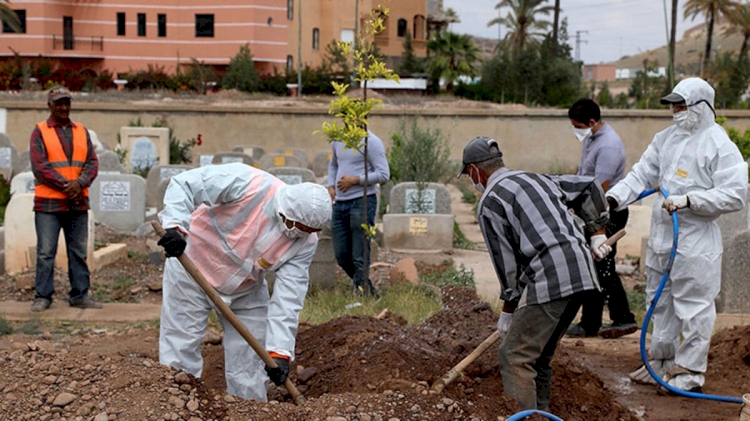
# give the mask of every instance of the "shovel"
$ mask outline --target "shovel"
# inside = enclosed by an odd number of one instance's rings
[[[278,366],[264,348],[242,323],[224,301],[220,297],[217,291],[213,288],[186,254],[184,253],[177,258],[188,273],[192,276],[216,307],[225,319],[235,328],[262,360],[267,365],[274,368]],[[297,405],[301,405],[305,403],[305,399],[288,377],[284,384],[285,387]],[[152,221],[151,223],[155,231],[160,237],[164,236],[166,232],[158,221]]]
[[[457,378],[463,375],[463,371],[489,348],[493,344],[499,339],[499,332],[496,330],[488,337],[473,351],[452,368],[440,379],[435,382],[432,386],[432,391],[439,393],[448,385]],[[624,229],[614,234],[603,243],[612,246],[627,233]]]

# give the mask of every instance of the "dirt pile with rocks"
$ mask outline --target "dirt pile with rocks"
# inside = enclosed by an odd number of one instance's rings
[[[502,393],[502,384],[496,361],[497,343],[440,394],[429,393],[430,386],[492,333],[497,317],[488,304],[478,301],[474,290],[446,287],[442,289],[445,308],[420,325],[406,326],[395,316],[383,319],[368,317],[342,317],[321,325],[302,325],[298,334],[297,353],[291,377],[308,399],[302,407],[292,404],[284,389],[272,387],[267,404],[248,401],[226,395],[222,346],[207,344],[203,347],[204,363],[203,378],[199,380],[158,364],[158,329],[134,329],[124,332],[83,330],[76,336],[55,337],[49,334],[38,337],[15,335],[0,341],[0,363],[4,375],[0,382],[0,412],[14,420],[49,419],[86,420],[318,420],[322,421],[381,420],[450,420],[493,421],[519,411],[514,401]],[[566,420],[634,420],[629,412],[617,404],[598,378],[574,360],[574,349],[561,349],[555,365],[551,411]]]

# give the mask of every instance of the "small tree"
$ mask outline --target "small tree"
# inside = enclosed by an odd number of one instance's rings
[[[599,92],[597,95],[597,101],[601,107],[612,107],[612,102],[613,102],[611,93],[608,87],[608,81],[603,81]]]
[[[405,74],[410,75],[417,73],[423,73],[425,70],[423,60],[416,56],[414,52],[413,41],[411,33],[407,30],[405,34],[403,45],[403,51],[400,63],[396,70],[401,75]]]
[[[249,44],[244,44],[240,49],[237,55],[231,59],[226,74],[222,80],[222,87],[225,89],[235,89],[246,92],[253,92],[258,91],[261,81],[254,66],[252,55],[250,51]]]
[[[362,153],[364,157],[364,182],[363,189],[365,193],[362,198],[365,220],[362,226],[365,232],[362,240],[365,244],[364,269],[364,288],[369,288],[369,253],[366,252],[369,238],[374,236],[375,229],[367,223],[366,217],[368,213],[366,191],[369,183],[367,167],[368,159],[368,118],[373,109],[380,105],[381,101],[367,97],[367,84],[377,78],[381,78],[398,81],[398,75],[394,74],[392,70],[387,68],[374,47],[374,36],[385,29],[384,21],[390,11],[380,4],[376,9],[370,12],[370,18],[364,26],[364,34],[357,34],[357,41],[356,46],[346,42],[337,42],[343,56],[353,58],[355,65],[355,81],[360,83],[363,89],[363,98],[350,98],[347,94],[349,84],[331,82],[337,98],[331,101],[329,108],[329,114],[334,115],[338,121],[323,122],[321,131],[326,137],[329,142],[341,141],[346,149],[353,149]]]

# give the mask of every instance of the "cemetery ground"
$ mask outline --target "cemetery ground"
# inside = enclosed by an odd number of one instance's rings
[[[195,379],[158,363],[158,311],[136,315],[131,322],[74,321],[31,315],[21,320],[0,318],[0,420],[316,420],[324,421],[383,420],[502,420],[519,409],[503,392],[495,344],[440,394],[430,394],[429,387],[494,331],[498,307],[477,296],[487,297],[494,271],[487,267],[487,254],[478,243],[479,250],[455,249],[447,253],[406,255],[380,249],[373,259],[373,279],[384,297],[380,301],[348,297],[343,273],[337,272],[338,292],[311,291],[303,311],[291,377],[308,402],[296,407],[283,390],[272,386],[267,404],[226,396],[220,326],[213,316],[203,345],[204,367],[202,379]],[[737,420],[739,405],[657,395],[654,387],[632,384],[626,375],[640,364],[637,333],[616,340],[563,338],[554,365],[551,411],[565,420]],[[160,304],[162,265],[149,265],[147,241],[155,236],[138,237],[117,233],[98,224],[95,244],[99,247],[118,241],[128,244],[128,258],[92,273],[92,294],[106,303],[103,310],[83,310],[104,316],[115,302],[135,307]],[[713,338],[705,389],[707,393],[740,396],[750,388],[750,326],[720,330]],[[19,300],[26,307],[34,297],[28,283],[34,275],[29,273],[0,279],[0,301]],[[470,241],[478,241],[478,230],[471,218],[471,205],[460,201],[461,193],[451,189],[454,216]],[[415,259],[417,286],[409,282],[412,277],[391,275],[392,265],[410,256]],[[66,273],[56,272],[56,306],[63,306],[68,287]],[[639,274],[623,277],[627,289],[637,298],[644,280]]]

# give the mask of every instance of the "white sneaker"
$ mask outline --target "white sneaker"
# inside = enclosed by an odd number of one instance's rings
[[[651,384],[656,385],[657,381],[653,378],[644,365],[641,365],[638,369],[629,374],[629,377],[633,382],[641,384]],[[649,363],[659,377],[664,377],[669,370],[674,367],[674,360],[650,360]]]

